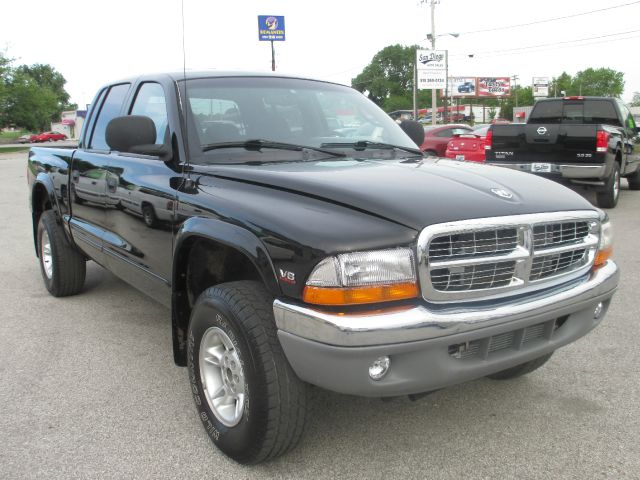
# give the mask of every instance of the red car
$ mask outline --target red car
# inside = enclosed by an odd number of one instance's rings
[[[39,134],[35,136],[35,142],[51,142],[61,140],[66,140],[68,137],[64,134],[57,132],[49,131],[51,132],[44,132]]]
[[[424,141],[420,148],[425,154],[432,156],[444,157],[448,142],[455,135],[463,134],[471,132],[472,130],[468,125],[462,125],[453,124],[449,125],[429,126],[425,127],[425,134]]]
[[[486,138],[490,125],[479,125],[471,131],[463,134],[455,135],[448,143],[444,157],[460,160],[480,162],[485,162],[485,144]]]

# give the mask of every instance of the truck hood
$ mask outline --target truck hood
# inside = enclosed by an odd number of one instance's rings
[[[440,159],[398,160],[352,159],[331,159],[319,161],[293,162],[256,165],[226,165],[194,166],[194,174],[201,173],[197,183],[206,192],[209,187],[215,187],[217,178],[272,188],[341,205],[392,221],[417,230],[433,224],[475,218],[569,210],[594,209],[589,202],[576,193],[557,183],[529,174],[489,165]]]

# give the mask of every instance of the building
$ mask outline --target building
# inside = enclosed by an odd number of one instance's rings
[[[71,110],[61,112],[61,122],[51,122],[51,130],[57,132],[65,134],[68,138],[78,140],[81,133],[83,125],[86,118],[87,112],[86,110]]]

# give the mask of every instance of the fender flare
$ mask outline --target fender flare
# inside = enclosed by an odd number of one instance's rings
[[[50,176],[44,172],[40,172],[36,177],[31,188],[29,201],[32,215],[32,222],[34,243],[34,247],[36,252],[36,256],[38,256],[37,240],[38,216],[40,212],[34,203],[34,199],[36,190],[42,187],[46,190],[47,196],[59,223],[62,224],[62,213],[57,195],[56,195],[54,183]],[[71,240],[65,228],[62,229],[67,237],[67,240],[71,242]]]
[[[244,228],[221,220],[201,217],[192,217],[184,222],[176,234],[174,242],[172,281],[172,299],[171,303],[172,319],[172,335],[174,359],[176,365],[186,366],[186,346],[189,315],[188,301],[185,291],[181,288],[184,283],[182,276],[184,261],[185,244],[194,237],[208,240],[225,245],[238,251],[247,257],[255,267],[268,291],[275,296],[282,294],[280,288],[272,261],[264,245],[256,235]]]

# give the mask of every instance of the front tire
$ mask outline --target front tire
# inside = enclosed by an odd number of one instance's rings
[[[42,276],[47,289],[53,296],[58,297],[73,295],[79,292],[84,285],[86,270],[86,264],[85,259],[68,241],[56,219],[55,213],[50,209],[42,213],[39,220],[37,232],[37,247]]]
[[[188,334],[188,370],[194,399],[199,416],[210,438],[221,451],[239,463],[254,464],[278,457],[295,447],[303,434],[308,401],[307,385],[296,376],[287,361],[278,340],[272,308],[273,300],[259,282],[241,281],[222,284],[205,290],[198,298],[192,310]]]
[[[488,378],[495,380],[507,380],[519,377],[532,372],[545,364],[552,356],[553,352],[552,352],[525,363],[488,375]]]
[[[613,170],[610,176],[607,180],[603,191],[596,193],[597,206],[603,208],[614,208],[617,204],[620,192],[620,165],[616,160],[614,163]]]

